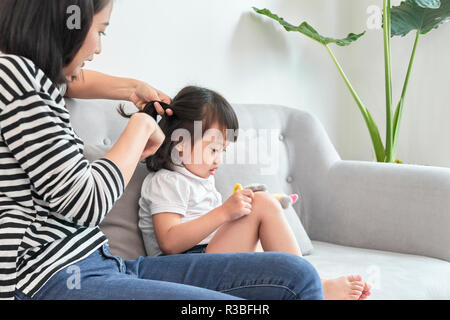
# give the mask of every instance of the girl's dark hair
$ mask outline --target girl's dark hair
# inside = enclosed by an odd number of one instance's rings
[[[160,102],[164,109],[170,108],[173,112],[173,116],[164,115],[158,124],[166,137],[161,147],[154,155],[146,159],[147,168],[151,171],[157,171],[161,169],[173,170],[174,163],[171,156],[173,148],[181,141],[172,141],[172,135],[176,129],[186,129],[190,134],[191,138],[191,146],[195,145],[194,136],[194,121],[202,121],[202,136],[214,123],[218,123],[227,141],[237,142],[239,126],[238,119],[231,105],[221,95],[214,91],[204,88],[193,86],[188,86],[181,90],[172,101],[170,105],[165,104]],[[153,106],[154,102],[151,102],[145,107],[152,111],[152,116],[157,120],[157,113]],[[125,113],[123,104],[117,110],[123,117],[130,118],[132,115]]]
[[[70,64],[82,46],[92,24],[94,15],[101,11],[112,0],[0,0],[0,51],[6,54],[12,54],[22,56],[31,60],[38,67],[56,84],[66,83],[66,78],[61,69]],[[74,5],[78,6],[80,15],[80,28],[69,28],[67,21],[73,13],[68,8]]]

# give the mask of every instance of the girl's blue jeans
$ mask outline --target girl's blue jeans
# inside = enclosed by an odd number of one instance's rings
[[[104,245],[83,260],[56,273],[35,295],[32,299],[43,300],[64,300],[68,299],[85,300],[148,300],[232,300],[236,299],[265,300],[299,299],[310,300],[324,299],[321,281],[314,267],[304,259],[293,255],[281,253],[193,254],[188,254],[154,257],[140,257],[135,260],[124,260],[110,253],[108,245]],[[16,299],[30,299],[21,292],[16,290]]]

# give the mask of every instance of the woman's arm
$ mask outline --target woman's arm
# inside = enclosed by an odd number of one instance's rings
[[[4,106],[0,114],[0,125],[3,142],[17,161],[17,165],[27,174],[18,175],[22,180],[32,184],[35,192],[47,205],[51,214],[79,226],[91,228],[99,225],[106,214],[110,211],[117,199],[121,197],[135,169],[147,142],[155,137],[158,127],[154,119],[145,113],[138,113],[132,116],[124,133],[116,144],[106,156],[91,163],[84,156],[70,131],[61,125],[61,118],[38,93],[31,94],[15,97],[14,101]],[[164,138],[157,138],[154,144],[159,146]]]
[[[135,104],[141,111],[149,101],[161,101],[170,104],[171,100],[169,96],[144,82],[133,79],[127,78],[116,77],[85,69],[79,79],[69,82],[65,97],[80,99],[97,99],[118,100],[129,101]],[[164,111],[159,104],[156,107],[159,114],[164,114]],[[167,115],[172,115],[170,110]]]
[[[191,248],[199,243],[222,225],[227,222],[227,217],[224,212],[223,207],[220,206],[197,219],[185,223],[181,223],[181,215],[179,214],[166,212],[153,215],[153,223],[156,237],[161,250],[164,254],[178,254]]]
[[[71,82],[69,82],[66,94],[66,97],[82,99],[100,99],[123,100],[129,101],[130,97],[138,85],[138,80],[116,77],[89,70],[83,70],[82,74],[80,75],[78,79]]]
[[[131,179],[136,169],[139,162],[142,161],[142,157],[143,151],[147,152],[146,156],[153,155],[160,147],[165,139],[165,135],[152,117],[144,113],[135,113],[131,118],[127,126],[118,140],[109,152],[103,157],[115,163],[123,175],[125,186],[126,187]],[[146,148],[146,144],[149,149],[144,151]]]

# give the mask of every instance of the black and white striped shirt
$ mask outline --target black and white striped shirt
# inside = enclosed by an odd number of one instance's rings
[[[91,163],[83,156],[84,143],[73,131],[65,102],[58,87],[30,60],[18,56],[0,54],[0,299],[14,299],[14,293],[16,289],[30,296],[34,295],[57,271],[86,257],[108,240],[97,226],[124,192],[124,179],[118,167],[110,160],[103,158]]]

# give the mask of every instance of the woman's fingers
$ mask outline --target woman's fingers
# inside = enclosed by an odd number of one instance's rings
[[[158,95],[161,101],[165,103],[170,105],[171,103],[172,102],[170,97],[164,93],[160,91],[158,91]],[[169,109],[168,109],[165,111],[168,116],[172,116],[173,114],[173,110]]]
[[[154,106],[158,114],[162,116],[166,113],[165,112],[161,105],[159,105],[161,104],[157,102],[153,104],[155,105]]]
[[[160,91],[158,91],[158,95],[160,99],[160,101],[165,102],[163,103],[170,104],[171,102],[171,98],[167,95],[164,93]]]
[[[164,110],[164,109],[159,102],[155,102],[154,106],[158,114],[162,116],[165,114],[169,115],[167,116],[171,116],[173,115],[173,111],[170,109],[168,109]]]

